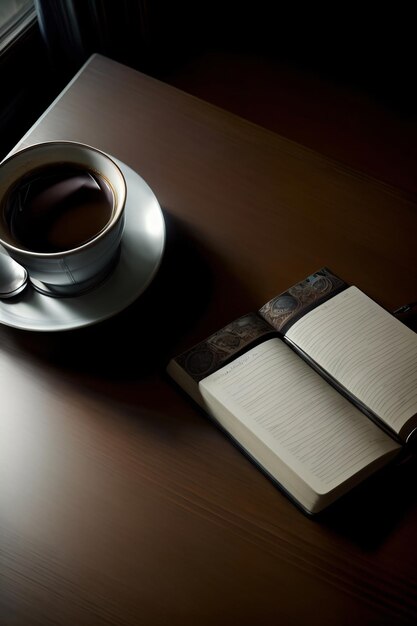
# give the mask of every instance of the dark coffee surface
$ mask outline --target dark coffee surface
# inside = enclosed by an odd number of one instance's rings
[[[70,163],[59,163],[38,168],[22,178],[16,183],[6,199],[6,204],[3,208],[10,231],[16,245],[38,252],[52,253],[76,248],[94,238],[106,225],[111,217],[113,209],[113,195],[109,184],[100,175]]]

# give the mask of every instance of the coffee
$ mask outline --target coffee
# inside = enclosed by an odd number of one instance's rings
[[[15,182],[3,202],[2,212],[8,225],[11,236],[17,246],[36,252],[53,253],[77,248],[92,239],[105,228],[112,216],[114,203],[113,192],[108,182],[97,173],[72,163],[57,163],[35,169]]]

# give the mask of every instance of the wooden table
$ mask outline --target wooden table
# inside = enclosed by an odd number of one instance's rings
[[[417,621],[417,510],[416,465],[413,461],[367,484],[315,522],[306,517],[259,472],[166,378],[164,370],[168,358],[237,316],[252,310],[324,264],[390,309],[417,298],[417,209],[415,199],[206,103],[101,56],[94,56],[18,145],[23,146],[48,139],[80,140],[108,152],[141,174],[158,196],[167,222],[167,247],[160,271],[146,293],[117,317],[89,328],[59,333],[39,333],[0,327],[0,623],[5,625],[92,624],[188,625],[411,624]]]

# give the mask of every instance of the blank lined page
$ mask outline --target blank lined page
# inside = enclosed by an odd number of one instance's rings
[[[398,447],[396,443],[326,382],[281,340],[274,338],[256,347],[232,363],[200,382],[200,390],[209,407],[213,397],[242,423],[254,435],[272,450],[319,493],[328,491],[379,457]],[[220,416],[219,421],[240,441],[239,422],[227,421],[227,416]]]
[[[286,336],[305,352],[347,389],[398,433],[407,420],[417,413],[417,334],[396,319],[357,288],[350,287],[307,314],[291,327]]]

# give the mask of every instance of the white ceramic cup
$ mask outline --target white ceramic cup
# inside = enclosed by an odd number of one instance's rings
[[[124,227],[124,213],[127,190],[124,177],[119,167],[109,156],[93,147],[80,143],[64,141],[52,141],[33,145],[13,154],[0,164],[0,243],[10,256],[27,269],[32,284],[40,292],[54,296],[65,296],[78,295],[98,285],[111,271],[117,261]],[[53,252],[40,252],[26,247],[16,240],[11,231],[7,205],[7,198],[18,181],[39,168],[43,169],[58,163],[70,164],[94,173],[106,181],[111,190],[113,200],[113,204],[109,220],[92,238],[78,246]]]

